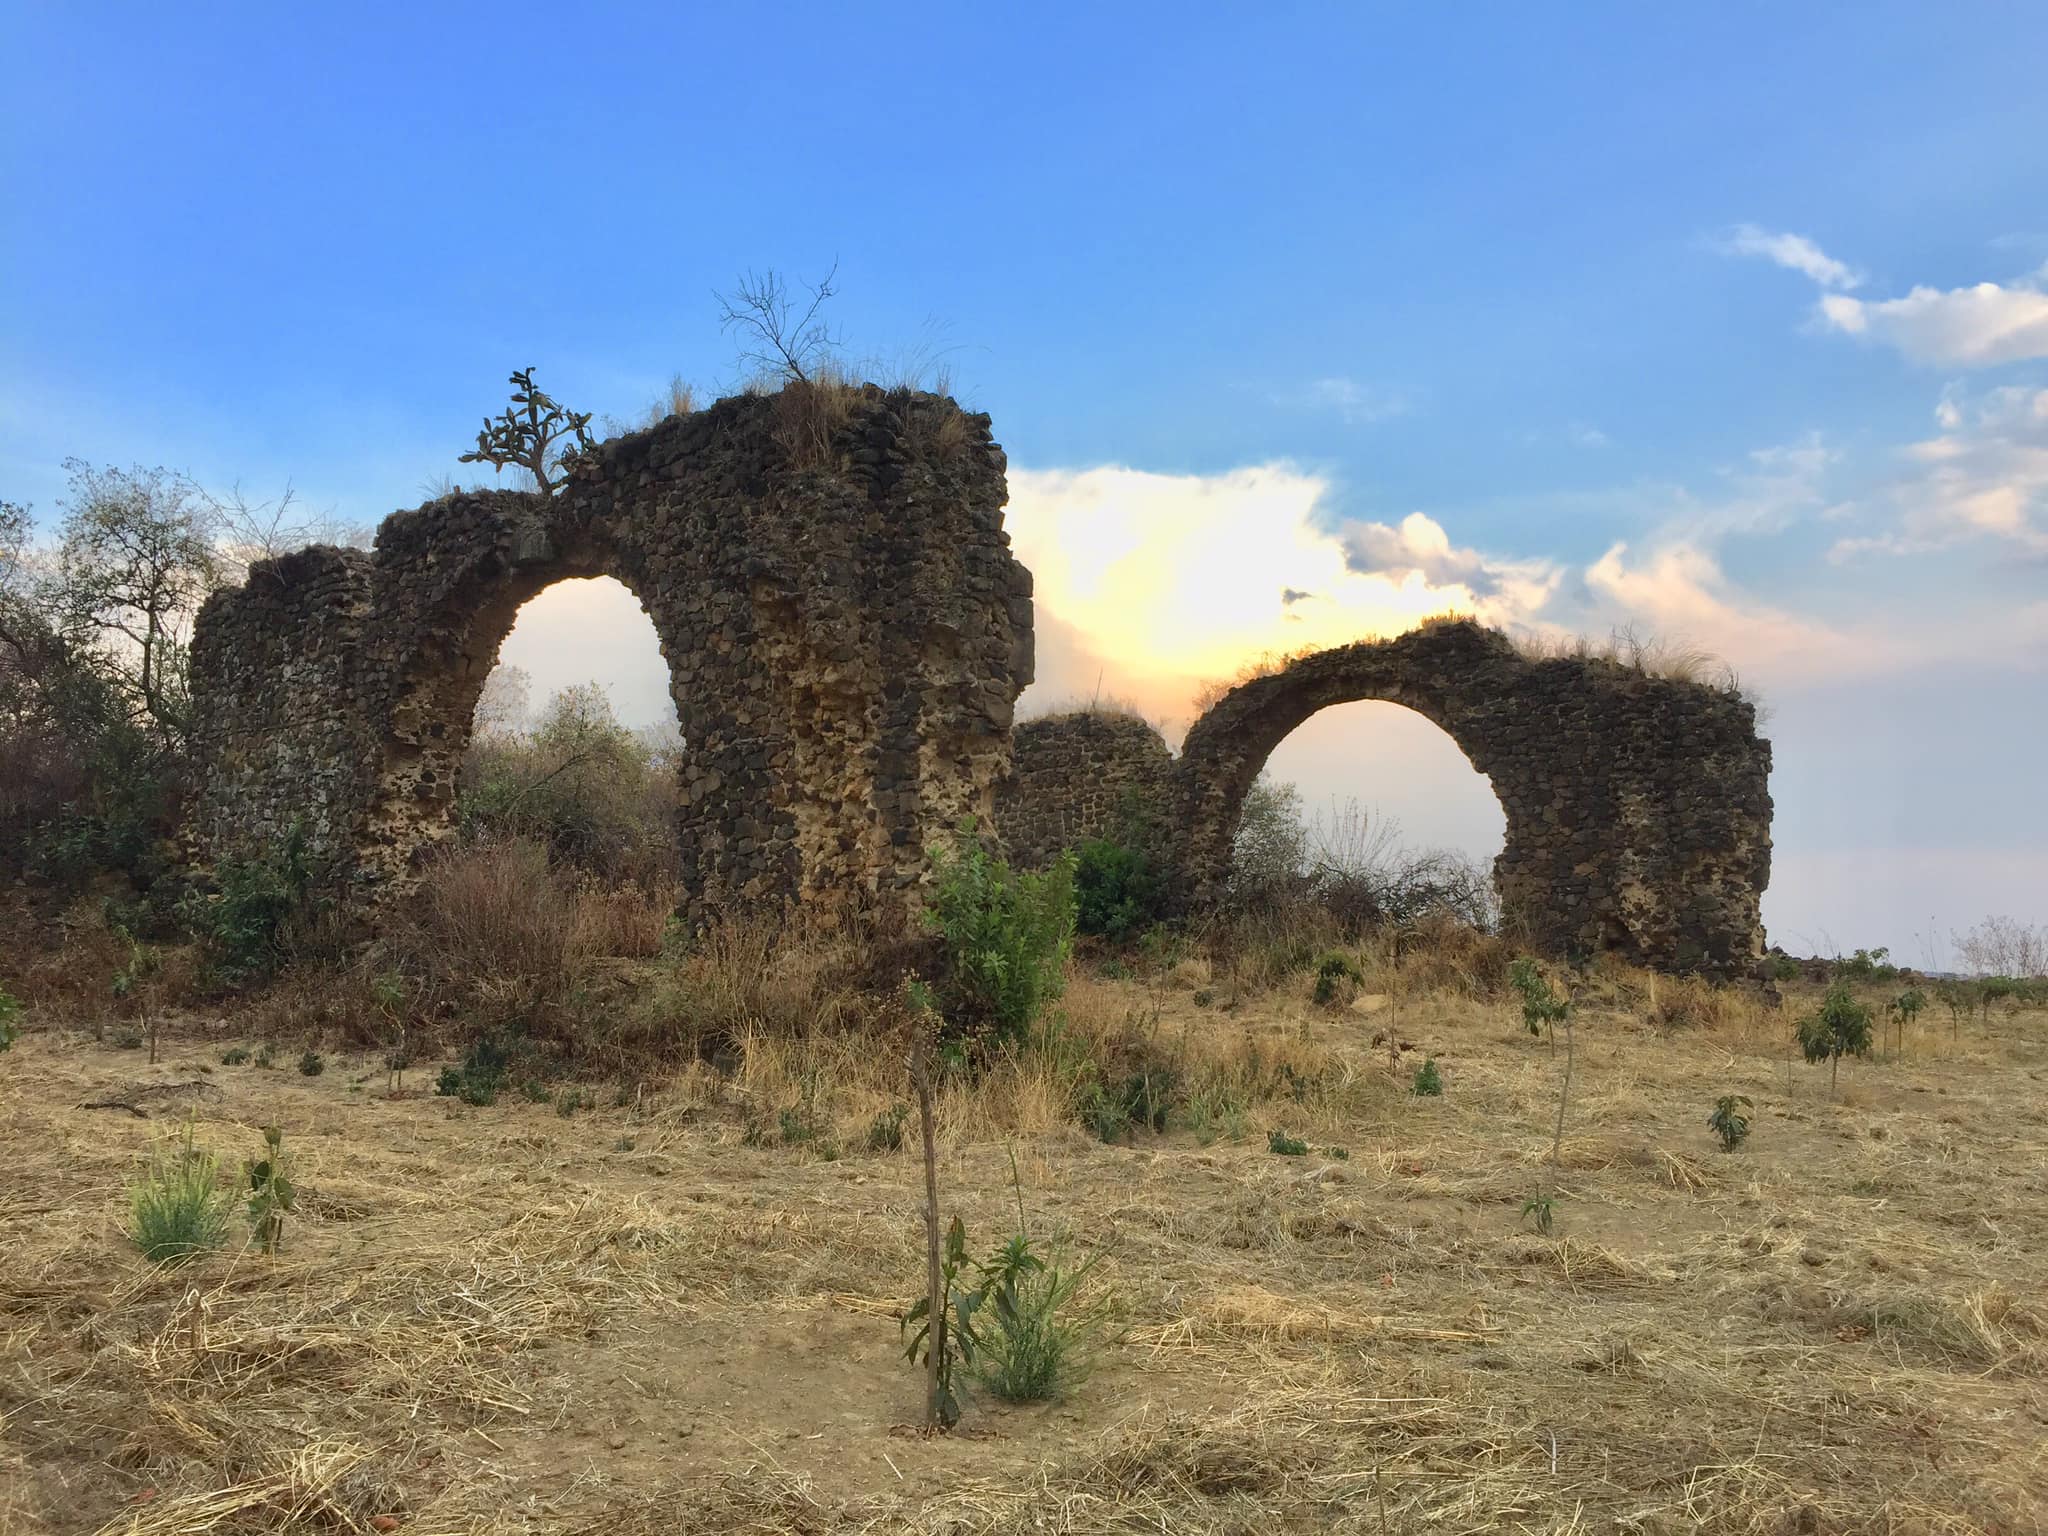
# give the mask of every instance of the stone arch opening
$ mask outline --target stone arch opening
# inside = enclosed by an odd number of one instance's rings
[[[685,913],[698,920],[733,906],[864,899],[903,907],[925,871],[925,847],[965,814],[990,815],[1017,696],[1032,674],[1030,583],[1002,531],[1005,457],[981,417],[936,396],[866,387],[837,391],[808,434],[791,434],[787,418],[811,398],[741,397],[602,444],[576,460],[556,494],[460,493],[385,519],[372,553],[318,548],[258,566],[242,589],[217,595],[201,616],[193,651],[195,741],[201,788],[189,828],[200,859],[304,825],[315,848],[370,902],[412,883],[421,855],[445,836],[477,697],[519,608],[564,577],[612,576],[641,599],[659,637],[685,739],[678,835]]]
[[[1681,969],[1736,970],[1753,963],[1763,945],[1757,905],[1769,868],[1769,747],[1755,736],[1753,706],[1733,692],[1656,676],[1601,658],[1529,659],[1503,635],[1468,621],[1438,621],[1391,640],[1336,646],[1232,689],[1191,728],[1176,769],[1185,875],[1211,900],[1227,878],[1233,838],[1246,791],[1279,742],[1308,718],[1332,705],[1367,698],[1403,705],[1438,725],[1493,787],[1505,815],[1505,834],[1495,870],[1504,926],[1518,939],[1561,955],[1613,950],[1645,963]]]
[[[1506,813],[1490,781],[1472,765],[1454,740],[1436,724],[1406,706],[1379,700],[1360,700],[1324,707],[1280,741],[1263,768],[1272,781],[1292,783],[1300,790],[1305,814],[1326,824],[1347,813],[1352,802],[1374,822],[1391,829],[1400,847],[1408,851],[1445,850],[1491,869],[1505,842]]]

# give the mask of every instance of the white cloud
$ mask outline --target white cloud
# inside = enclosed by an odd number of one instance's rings
[[[1846,264],[1829,256],[1814,242],[1806,237],[1788,232],[1772,232],[1751,224],[1735,226],[1723,240],[1722,248],[1730,254],[1763,257],[1782,267],[1802,273],[1823,287],[1849,289],[1860,286],[1863,277]]]
[[[2048,292],[2026,283],[2007,286],[1984,281],[1973,286],[1946,290],[1916,285],[1904,298],[1866,302],[1840,292],[1822,295],[1819,312],[1825,324],[1838,331],[1893,345],[1914,361],[1948,367],[1981,367],[2048,356]]]
[[[1939,435],[1910,445],[1903,452],[1906,468],[1891,492],[1901,509],[1897,530],[1838,541],[1830,555],[1838,561],[1869,553],[1915,554],[1975,539],[2003,540],[2026,556],[2048,557],[2048,390],[2007,386],[1973,401],[1950,392],[1935,407]]]
[[[1441,526],[1415,513],[1395,527],[1376,523],[1328,524],[1329,482],[1287,463],[1269,463],[1212,475],[1160,475],[1117,466],[1051,471],[1011,469],[1008,525],[1017,555],[1033,570],[1040,630],[1059,634],[1055,647],[1042,650],[1036,698],[1057,702],[1106,690],[1163,717],[1183,716],[1194,688],[1264,654],[1398,633],[1433,615],[1457,610],[1507,625],[1527,619],[1547,601],[1560,575],[1547,561],[1498,561],[1453,546]]]

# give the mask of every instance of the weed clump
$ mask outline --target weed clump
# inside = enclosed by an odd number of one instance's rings
[[[1306,1141],[1290,1136],[1283,1130],[1276,1128],[1269,1132],[1268,1143],[1269,1151],[1278,1155],[1292,1157],[1305,1156],[1310,1148]]]
[[[1443,1080],[1433,1057],[1427,1059],[1415,1073],[1411,1092],[1416,1096],[1439,1097],[1443,1095]]]
[[[229,1192],[222,1184],[216,1157],[195,1144],[192,1126],[187,1126],[177,1147],[158,1154],[140,1180],[129,1189],[128,1234],[147,1261],[153,1264],[178,1263],[220,1246],[225,1240],[229,1216]]]
[[[22,1011],[20,1002],[4,989],[0,987],[0,1051],[6,1051],[14,1045],[19,1033],[17,1021]]]

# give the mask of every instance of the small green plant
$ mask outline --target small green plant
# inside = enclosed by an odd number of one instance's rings
[[[1313,1001],[1320,1006],[1332,1006],[1343,1000],[1348,990],[1363,982],[1363,975],[1355,960],[1349,955],[1336,951],[1330,951],[1321,956],[1316,965],[1313,993]]]
[[[970,1316],[974,1347],[967,1361],[972,1377],[999,1398],[1011,1402],[1050,1401],[1077,1376],[1083,1347],[1093,1331],[1098,1315],[1091,1311],[1074,1312],[1071,1305],[1099,1255],[1070,1266],[1058,1246],[1042,1259],[1022,1229],[980,1267],[980,1299]]]
[[[904,1138],[904,1128],[909,1110],[909,1105],[898,1103],[875,1115],[868,1128],[864,1141],[865,1149],[871,1153],[893,1152],[901,1149]]]
[[[1746,1095],[1728,1094],[1720,1097],[1707,1121],[1708,1127],[1716,1133],[1724,1151],[1733,1151],[1749,1134],[1749,1110],[1752,1102]]]
[[[1797,961],[1788,955],[1780,953],[1771,955],[1767,959],[1765,965],[1767,979],[1776,982],[1794,981],[1801,975],[1801,969]]]
[[[216,1158],[195,1144],[193,1127],[188,1123],[176,1147],[159,1152],[139,1181],[129,1191],[128,1235],[151,1264],[178,1263],[223,1244],[227,1231],[231,1194],[221,1182]]]
[[[1522,1208],[1521,1217],[1526,1221],[1532,1220],[1537,1233],[1547,1236],[1552,1233],[1554,1226],[1554,1194],[1542,1193],[1526,1201]]]
[[[321,1075],[325,1069],[324,1059],[320,1053],[308,1049],[302,1055],[297,1066],[301,1074],[310,1077]]]
[[[261,1128],[265,1144],[265,1156],[250,1163],[246,1171],[246,1182],[249,1189],[248,1214],[255,1235],[264,1253],[275,1256],[281,1246],[285,1214],[295,1208],[296,1192],[288,1174],[288,1159],[283,1147],[281,1128],[273,1125]]]
[[[1443,1095],[1443,1082],[1440,1071],[1433,1058],[1427,1058],[1415,1073],[1411,1092],[1416,1096],[1439,1097]]]
[[[154,946],[145,945],[128,936],[129,956],[126,965],[114,973],[111,984],[112,995],[121,999],[134,998],[139,1011],[140,1035],[148,1041],[149,1060],[153,1065],[158,1059],[158,1029],[153,982],[161,967],[161,956]]]
[[[22,1005],[3,988],[0,988],[0,1053],[10,1049],[18,1038],[19,1032],[17,1021],[22,1013]]]
[[[956,1214],[947,1231],[939,1278],[939,1294],[945,1299],[934,1314],[931,1297],[920,1297],[900,1322],[900,1331],[907,1339],[905,1357],[914,1363],[922,1362],[934,1372],[935,1394],[931,1407],[938,1427],[950,1428],[959,1421],[961,1406],[954,1382],[955,1371],[962,1363],[971,1363],[973,1351],[972,1316],[983,1300],[977,1288],[962,1288],[958,1280],[969,1268],[964,1225]]]
[[[1509,983],[1522,999],[1522,1014],[1525,1025],[1532,1036],[1542,1036],[1547,1027],[1552,1054],[1556,1049],[1556,1027],[1567,1019],[1571,1004],[1554,991],[1534,960],[1528,957],[1519,957],[1511,964],[1508,977]]]
[[[1837,1086],[1840,1059],[1844,1055],[1865,1056],[1871,1049],[1871,1017],[1869,1008],[1856,1000],[1845,982],[1837,981],[1830,985],[1819,1008],[1799,1021],[1796,1038],[1806,1060],[1813,1065],[1827,1060],[1831,1065],[1830,1093],[1834,1093]]]
[[[1310,1148],[1304,1140],[1292,1137],[1283,1130],[1276,1128],[1269,1131],[1268,1144],[1270,1152],[1281,1156],[1296,1157],[1305,1156]]]
[[[1970,982],[1953,980],[1941,983],[1937,988],[1937,996],[1950,1013],[1952,1024],[1952,1040],[1959,1038],[1960,1019],[1972,1012],[1976,1003],[1976,990]]]
[[[221,1064],[228,1066],[238,1066],[246,1064],[251,1060],[251,1052],[247,1047],[235,1046],[224,1052],[221,1058]]]
[[[1349,1160],[1350,1153],[1347,1147],[1331,1145],[1321,1149],[1324,1155],[1339,1160]]]
[[[304,825],[295,822],[277,843],[252,855],[224,857],[216,863],[217,893],[210,898],[196,894],[180,907],[185,922],[200,937],[211,971],[227,984],[236,985],[270,976],[284,960],[293,920],[312,911],[317,874]]]
[[[275,1052],[272,1044],[265,1042],[258,1049],[253,1059],[255,1066],[261,1069],[269,1069],[273,1067],[275,1062]]]

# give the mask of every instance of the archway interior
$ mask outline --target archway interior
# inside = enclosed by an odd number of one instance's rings
[[[1361,701],[1324,707],[1284,738],[1267,759],[1264,776],[1271,783],[1296,785],[1313,843],[1325,835],[1348,847],[1365,837],[1387,857],[1445,851],[1459,855],[1490,875],[1505,842],[1506,814],[1489,780],[1474,767],[1447,732],[1418,712],[1391,702]]]
[[[665,881],[674,875],[678,772],[683,748],[669,671],[653,622],[631,590],[612,577],[568,577],[550,584],[520,607],[482,686],[458,783],[458,816],[466,831],[521,836],[548,843],[553,854],[600,878]]]

